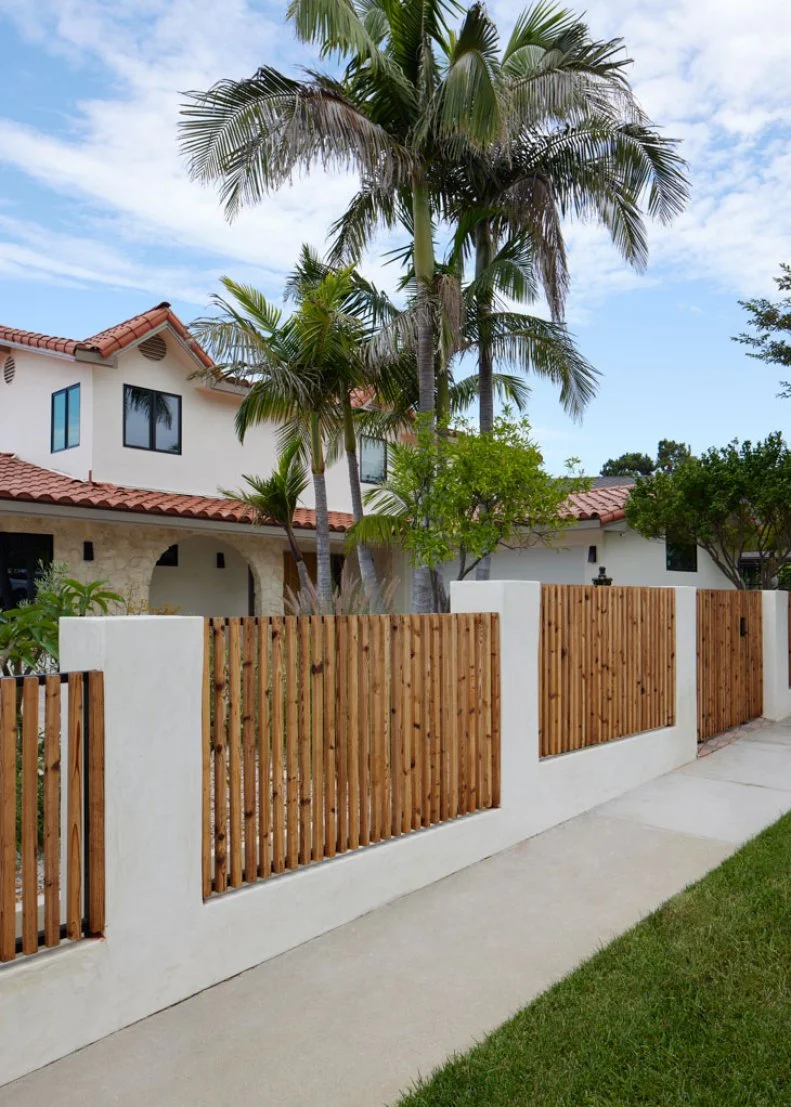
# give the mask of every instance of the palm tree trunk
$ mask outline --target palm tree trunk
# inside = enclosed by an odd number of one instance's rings
[[[417,323],[417,356],[419,393],[418,412],[435,416],[435,389],[434,338],[430,297],[430,290],[434,275],[434,252],[428,191],[422,178],[417,172],[413,178],[413,254],[417,293],[418,318]],[[429,567],[417,564],[414,569],[412,603],[413,611],[417,613],[430,613],[433,608],[431,577]]]
[[[324,613],[330,613],[332,609],[332,586],[328,510],[325,474],[324,454],[318,417],[314,415],[311,419],[311,455],[315,500],[316,527],[317,577],[317,590],[320,607]]]
[[[493,430],[494,413],[493,362],[491,338],[487,318],[491,311],[491,297],[479,295],[477,304],[478,326],[479,423],[481,433],[489,433]],[[476,277],[480,277],[491,264],[492,250],[491,229],[487,222],[480,222],[476,232]],[[480,560],[475,573],[475,580],[489,580],[491,570],[491,555],[487,555]]]
[[[353,517],[356,523],[362,521],[363,513],[362,494],[356,445],[356,436],[350,399],[348,393],[344,398],[343,410],[344,424],[344,439],[348,465]],[[375,564],[370,548],[361,541],[356,547],[357,558],[363,587],[372,609],[379,610],[379,582]]]
[[[309,576],[302,552],[297,543],[293,530],[291,526],[286,526],[285,530],[291,554],[296,566],[300,585],[300,590],[310,595],[313,590],[313,586]]]

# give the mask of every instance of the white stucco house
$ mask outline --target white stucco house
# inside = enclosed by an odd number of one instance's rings
[[[221,497],[218,489],[240,487],[243,473],[269,475],[276,461],[275,431],[269,426],[254,428],[240,444],[234,430],[234,417],[245,387],[199,374],[213,364],[166,302],[80,342],[0,326],[0,608],[31,592],[35,567],[41,560],[66,562],[81,580],[105,580],[136,609],[176,609],[183,613],[232,615],[282,612],[284,580],[292,572],[286,544],[280,528],[253,525],[244,507]],[[576,522],[552,545],[500,552],[493,560],[493,576],[580,584],[592,580],[602,564],[618,584],[687,584],[724,587],[728,584],[702,550],[674,551],[630,532],[622,516],[630,485],[608,481],[568,503]],[[340,561],[345,533],[352,521],[345,461],[328,470],[327,481],[334,546]],[[373,485],[386,469],[386,444],[372,439],[361,446],[361,477]],[[311,489],[295,521],[307,552],[315,546]],[[389,569],[401,582],[398,605],[407,607],[410,574],[401,556],[392,556]]]

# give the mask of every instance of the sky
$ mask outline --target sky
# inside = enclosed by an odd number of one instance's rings
[[[176,131],[182,91],[205,88],[221,77],[246,77],[264,63],[292,72],[317,61],[283,21],[285,3],[253,0],[0,0],[3,77],[0,94],[0,324],[80,339],[167,299],[186,322],[203,313],[222,273],[257,285],[275,300],[303,241],[323,249],[328,227],[353,191],[353,179],[314,171],[227,224],[213,191],[189,181],[177,147]],[[649,270],[640,275],[627,268],[598,227],[572,223],[567,227],[572,285],[566,316],[581,350],[601,373],[599,392],[580,425],[563,414],[553,387],[534,381],[528,415],[549,467],[557,471],[573,455],[593,474],[607,458],[631,449],[652,453],[663,436],[688,442],[695,451],[788,428],[791,402],[776,399],[781,369],[752,360],[731,338],[745,326],[738,299],[773,294],[780,261],[791,261],[791,4],[786,0],[752,0],[747,18],[742,0],[588,0],[583,9],[595,38],[622,36],[633,65],[630,79],[643,107],[666,135],[681,138],[693,188],[687,211],[670,227],[649,227]],[[384,286],[395,284],[396,271],[381,258],[389,243],[382,238],[366,261],[368,273]],[[506,35],[523,6],[514,0],[490,0],[489,9]]]

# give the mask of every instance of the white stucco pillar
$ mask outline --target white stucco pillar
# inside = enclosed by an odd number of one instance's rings
[[[762,592],[763,695],[763,716],[768,719],[779,720],[791,716],[791,689],[789,685],[789,593],[785,591],[769,590]]]
[[[539,648],[541,605],[541,585],[534,581],[490,581],[481,582],[452,582],[451,587],[451,608],[453,612],[498,612],[500,625],[501,713],[501,808],[508,819],[528,833],[531,823],[531,800],[535,792],[539,757]]]
[[[693,587],[675,587],[675,623],[676,631],[675,652],[676,670],[675,727],[680,753],[687,755],[678,763],[695,760],[697,752],[697,590]]]

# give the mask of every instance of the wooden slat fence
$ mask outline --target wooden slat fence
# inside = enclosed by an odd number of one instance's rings
[[[697,591],[697,671],[698,693],[698,740],[702,741],[763,714],[763,698],[762,595],[760,591],[736,590],[702,590]]]
[[[203,712],[203,889],[205,897],[482,809],[500,806],[499,622],[496,613],[416,616],[333,616],[212,619],[206,621]]]
[[[643,732],[673,725],[675,716],[675,595],[672,589],[559,585],[542,585],[540,657],[540,756],[546,757],[576,750]]]
[[[10,962],[20,954],[34,954],[42,947],[58,946],[62,940],[101,934],[104,928],[104,732],[103,675],[98,672],[0,678],[0,962]]]

